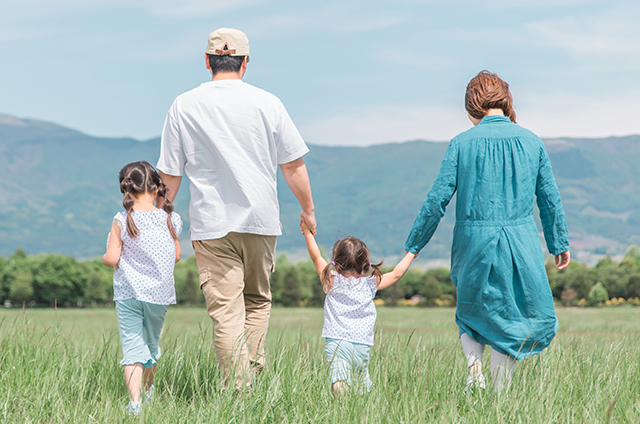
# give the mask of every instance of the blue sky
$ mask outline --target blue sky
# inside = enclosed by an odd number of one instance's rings
[[[447,140],[470,126],[463,108],[464,89],[469,79],[483,68],[497,73],[511,84],[519,123],[544,137],[629,135],[640,133],[640,1],[539,0],[535,1],[499,0],[488,2],[447,0],[347,1],[167,0],[22,0],[3,3],[0,7],[0,113],[52,121],[93,135],[147,138],[159,136],[167,109],[175,97],[209,79],[203,56],[208,34],[218,27],[236,27],[248,33],[252,57],[244,80],[280,96],[307,142],[330,145],[362,145],[416,139]]]

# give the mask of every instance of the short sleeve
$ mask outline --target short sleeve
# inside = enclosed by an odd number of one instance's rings
[[[175,231],[178,236],[182,233],[183,223],[181,218],[179,214],[175,212],[172,212],[171,217],[171,221]]]
[[[184,175],[184,169],[187,161],[180,135],[180,128],[178,124],[178,109],[177,105],[178,99],[175,100],[166,116],[161,139],[160,156],[156,168],[167,175],[180,176]]]
[[[123,232],[126,231],[126,217],[123,216],[122,213],[119,213],[114,216],[113,222],[117,224],[120,229],[120,239],[122,240],[123,236]]]
[[[278,100],[276,111],[277,115],[275,133],[275,139],[278,164],[283,164],[291,162],[301,157],[309,151],[303,139],[282,103]]]

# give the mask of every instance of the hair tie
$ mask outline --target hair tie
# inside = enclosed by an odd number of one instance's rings
[[[373,264],[371,263],[368,264],[370,265],[368,266],[373,267]]]
[[[331,265],[335,266],[336,265],[334,261],[331,261]]]

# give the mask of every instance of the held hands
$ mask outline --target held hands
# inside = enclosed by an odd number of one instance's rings
[[[303,210],[300,214],[301,219],[300,220],[300,227],[302,235],[306,235],[305,230],[315,237],[317,231],[317,225],[315,215],[313,211],[309,213]]]
[[[569,265],[570,261],[570,253],[567,249],[567,251],[563,252],[558,255],[555,255],[555,259],[556,267],[559,271],[565,268]]]

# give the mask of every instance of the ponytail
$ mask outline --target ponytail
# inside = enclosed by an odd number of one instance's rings
[[[383,274],[380,268],[384,262],[384,260],[383,259],[380,263],[376,264],[371,263],[370,266],[372,270],[372,274],[375,278],[376,280],[376,284],[379,285],[381,284]]]
[[[160,182],[157,194],[157,197],[161,197],[164,199],[161,207],[167,214],[167,225],[170,233],[173,239],[177,241],[178,239],[175,229],[171,220],[171,215],[174,210],[174,207],[172,203],[167,197],[167,188],[164,183]]]
[[[323,269],[320,277],[322,284],[324,292],[327,293],[331,290],[333,281],[333,278],[331,274],[331,264],[327,264],[324,269]]]
[[[131,238],[135,238],[140,233],[134,221],[132,216],[133,210],[132,208],[134,204],[134,200],[129,191],[125,191],[125,195],[123,201],[123,206],[127,213],[126,224],[128,234]]]

